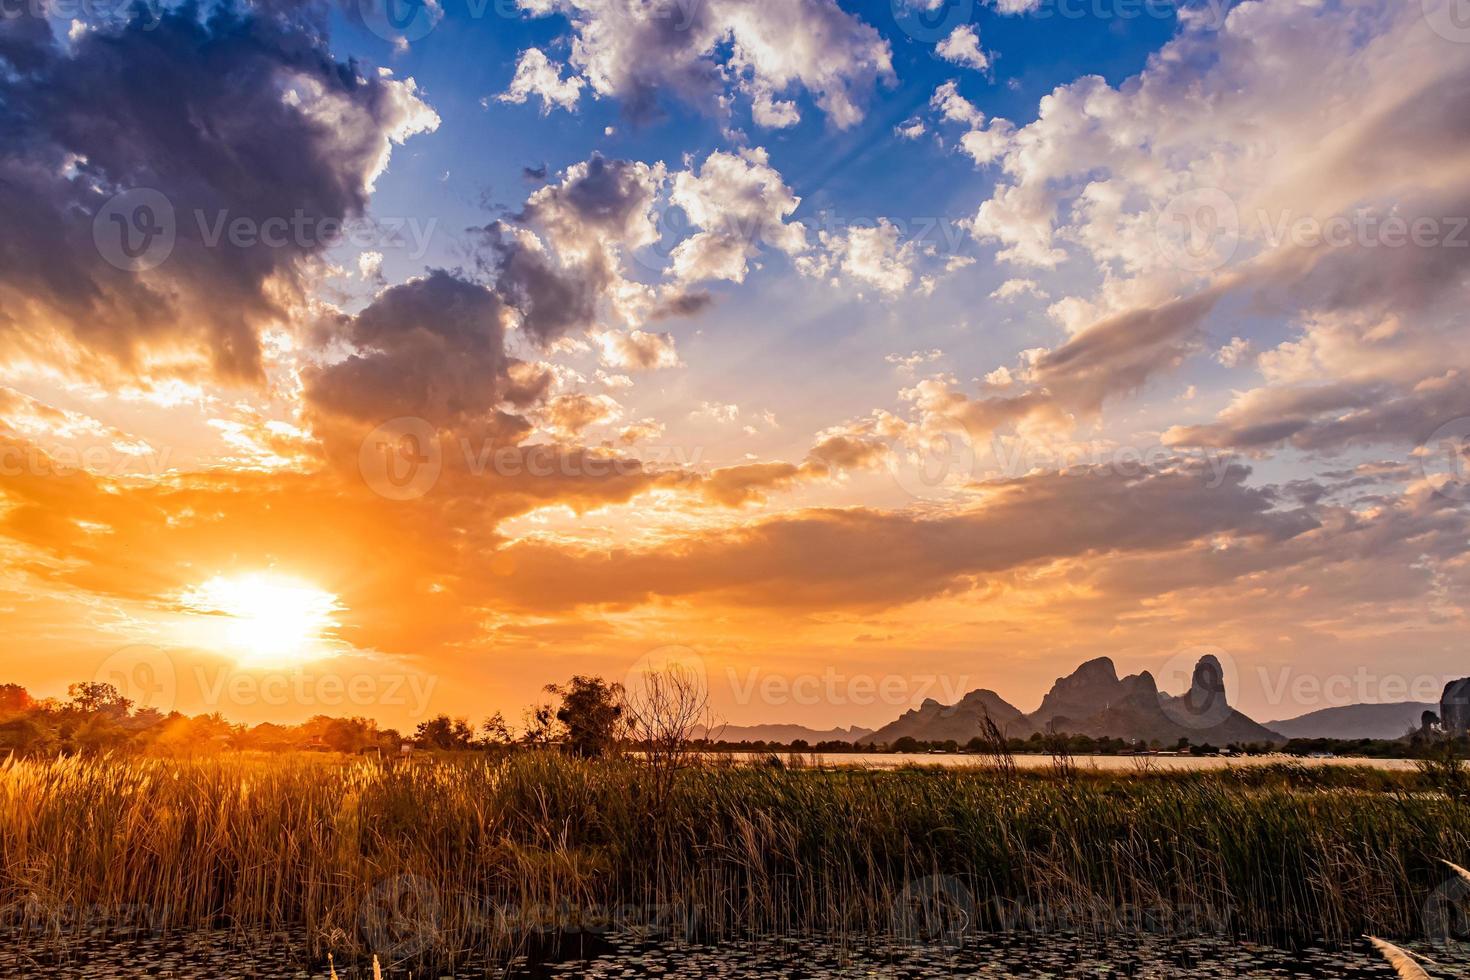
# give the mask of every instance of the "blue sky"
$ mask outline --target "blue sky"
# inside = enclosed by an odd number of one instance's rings
[[[1464,475],[1470,414],[1463,320],[1470,196],[1462,107],[1470,86],[1470,39],[1449,0],[1252,0],[1174,10],[1127,0],[701,0],[673,7],[622,0],[506,0],[499,9],[446,0],[397,37],[373,6],[261,0],[231,8],[158,7],[158,20],[14,18],[0,22],[0,224],[17,231],[0,248],[0,606],[13,632],[55,656],[14,667],[35,688],[56,687],[139,642],[168,649],[168,664],[260,663],[216,637],[220,603],[288,590],[316,613],[295,666],[346,674],[409,668],[445,680],[436,710],[461,711],[464,692],[513,710],[554,675],[621,672],[669,644],[694,651],[714,676],[855,676],[993,687],[1023,706],[1065,666],[1104,653],[1176,690],[1204,649],[1223,661],[1243,704],[1265,717],[1290,717],[1281,678],[1368,674],[1350,700],[1379,700],[1385,676],[1433,683],[1462,666],[1470,544]],[[883,724],[907,704],[803,705],[812,724]],[[728,721],[791,721],[795,706],[747,700],[730,688],[714,693]],[[345,225],[373,233],[340,245],[321,229]],[[302,226],[277,242],[260,234],[296,216]]]

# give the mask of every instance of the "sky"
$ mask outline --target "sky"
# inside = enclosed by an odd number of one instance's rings
[[[108,680],[141,704],[257,722],[349,713],[408,727],[432,713],[516,718],[547,684],[581,673],[623,680],[673,660],[700,669],[721,721],[879,726],[919,703],[989,687],[1029,711],[1058,675],[1097,655],[1179,692],[1202,654],[1220,657],[1234,702],[1263,721],[1357,701],[1436,700],[1446,679],[1467,674],[1466,289],[1470,268],[1470,23],[1461,0],[370,0],[179,5],[32,0],[0,16],[0,591],[0,678],[57,697],[75,680]]]

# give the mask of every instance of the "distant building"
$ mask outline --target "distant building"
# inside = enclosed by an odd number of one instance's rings
[[[1441,698],[1439,719],[1444,732],[1453,737],[1465,736],[1470,729],[1470,677],[1448,683]]]

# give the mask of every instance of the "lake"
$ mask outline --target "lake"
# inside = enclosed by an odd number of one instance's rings
[[[1072,759],[1078,767],[1114,771],[1130,771],[1144,765],[1161,770],[1200,770],[1219,769],[1235,766],[1256,766],[1278,764],[1294,764],[1310,766],[1367,766],[1396,771],[1414,771],[1416,762],[1405,759],[1379,759],[1355,757],[1301,758],[1280,754],[1260,756],[1228,757],[1162,756],[1076,756]],[[910,765],[949,766],[983,766],[991,763],[987,756],[966,754],[889,753],[803,753],[803,758],[813,759],[824,765],[888,768]],[[1053,758],[1043,755],[1016,755],[1015,760],[1017,767],[1031,769],[1050,768]]]
[[[454,968],[426,973],[385,965],[384,978],[435,977],[445,980],[479,980],[490,976],[522,980],[579,980],[583,978],[787,978],[791,980],[947,977],[1002,978],[1161,978],[1279,980],[1391,980],[1395,975],[1362,940],[1342,949],[1308,944],[1292,949],[1247,943],[1221,936],[1186,936],[1152,933],[1093,936],[1022,931],[958,935],[951,941],[856,943],[807,938],[771,938],[707,944],[653,942],[626,935],[593,936],[580,948],[563,948],[561,956],[532,962],[520,957],[507,968],[473,960]],[[5,977],[89,980],[126,980],[148,977],[164,980],[329,980],[325,964],[305,962],[300,935],[276,934],[267,942],[244,943],[237,933],[221,932],[125,941],[95,935],[72,943],[59,959],[10,940],[0,948],[0,969]],[[1435,978],[1464,977],[1470,970],[1470,956],[1464,944],[1411,943],[1415,949],[1436,959]],[[368,980],[372,972],[367,965],[336,964],[338,980]]]

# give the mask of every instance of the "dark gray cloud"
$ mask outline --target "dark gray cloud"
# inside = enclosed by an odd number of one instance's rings
[[[45,22],[30,16],[0,18],[0,225],[10,230],[0,242],[0,344],[96,375],[146,373],[161,360],[187,361],[193,370],[239,381],[261,376],[257,330],[302,288],[305,262],[320,252],[342,220],[360,215],[393,141],[433,125],[434,116],[415,96],[412,83],[363,74],[331,57],[309,6],[272,6],[257,12],[221,6],[206,14],[190,3],[152,20],[145,14],[127,23],[96,24],[62,44]],[[231,241],[222,229],[239,220],[259,230],[269,221],[296,223],[271,244]],[[134,265],[119,247],[166,243],[165,229],[173,242]],[[137,211],[135,196],[109,206],[117,194],[150,190],[147,212]]]
[[[506,311],[500,297],[488,288],[436,269],[426,277],[388,288],[357,316],[342,316],[331,326],[334,339],[352,345],[354,354],[306,374],[306,398],[316,409],[371,425],[400,416],[422,417],[444,427],[453,427],[487,415],[511,387],[504,344]]]
[[[535,343],[544,345],[566,335],[586,332],[596,324],[614,286],[621,282],[621,255],[657,238],[651,210],[664,175],[662,167],[633,161],[609,160],[595,153],[589,159],[566,169],[559,181],[536,190],[515,218],[478,229],[481,248],[479,259],[482,273],[493,280],[501,294],[520,314],[520,329]]]
[[[1237,463],[1228,467],[1220,481],[1182,464],[1131,480],[1101,466],[988,483],[985,503],[967,512],[928,517],[910,512],[863,509],[808,510],[685,541],[678,549],[641,552],[575,553],[533,543],[508,549],[517,569],[515,579],[496,584],[504,600],[539,609],[566,608],[584,604],[634,604],[658,598],[716,595],[754,605],[814,608],[889,607],[970,588],[982,580],[1046,561],[1155,552],[1182,547],[1224,532],[1255,542],[1251,552],[1269,551],[1319,526],[1310,509],[1279,510],[1275,491],[1245,485],[1251,470]],[[705,492],[722,492],[736,504],[756,488],[778,486],[799,476],[793,469],[732,467],[724,486],[699,484]]]
[[[578,266],[566,266],[539,244],[498,222],[482,230],[483,258],[490,274],[507,302],[519,312],[521,330],[537,344],[544,345],[568,334],[585,332],[596,322],[599,304],[612,277],[604,261],[594,260]]]

